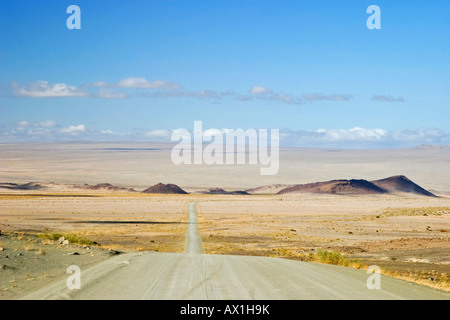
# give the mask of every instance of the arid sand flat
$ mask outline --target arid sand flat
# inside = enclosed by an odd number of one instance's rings
[[[173,144],[137,143],[70,143],[0,144],[0,182],[21,182],[25,183],[33,181],[95,185],[99,183],[109,183],[121,186],[132,187],[140,191],[158,183],[175,183],[187,191],[219,187],[226,189],[245,189],[276,184],[298,184],[339,179],[360,179],[375,180],[397,175],[404,175],[425,189],[431,189],[446,192],[450,191],[450,172],[449,168],[450,148],[444,149],[438,147],[401,149],[359,150],[288,148],[280,148],[280,169],[278,174],[273,176],[260,176],[260,165],[174,165],[171,160],[171,152]]]

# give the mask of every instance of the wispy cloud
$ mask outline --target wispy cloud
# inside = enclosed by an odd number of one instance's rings
[[[160,80],[150,81],[141,77],[129,77],[120,80],[118,83],[110,83],[103,81],[83,84],[80,88],[62,83],[52,84],[46,81],[38,81],[26,87],[13,82],[11,87],[15,96],[21,97],[38,98],[62,98],[66,97],[89,98],[112,99],[125,99],[134,96],[152,98],[188,98],[202,100],[211,100],[211,103],[219,103],[223,100],[228,99],[244,103],[256,100],[280,104],[295,105],[301,105],[306,102],[323,101],[347,101],[352,99],[352,95],[344,94],[334,94],[330,95],[310,93],[299,96],[295,94],[276,91],[271,88],[265,86],[257,85],[252,86],[246,93],[240,93],[234,90],[229,89],[224,91],[207,89],[197,90],[192,90],[184,89],[179,83]],[[92,88],[98,88],[97,92]],[[116,89],[123,89],[119,91]]]
[[[223,97],[228,97],[237,96],[238,94],[238,93],[232,90],[228,90],[220,92],[220,95]]]
[[[123,99],[128,98],[128,94],[123,92],[120,92],[104,89],[100,90],[99,91],[96,95],[96,97],[104,99]]]
[[[197,91],[181,90],[178,90],[174,91],[159,91],[151,95],[154,97],[163,98],[171,98],[175,97],[182,98],[194,98],[203,100],[204,99],[210,99],[219,100],[223,98],[223,96],[221,92],[213,90],[201,90]]]
[[[350,148],[375,148],[398,147],[412,147],[423,144],[450,145],[450,132],[432,128],[420,128],[389,131],[381,128],[367,128],[357,126],[347,129],[334,129],[300,130],[280,129],[280,144],[284,146]],[[14,123],[0,123],[0,142],[41,141],[65,141],[69,140],[78,141],[140,141],[171,142],[172,133],[180,134],[190,132],[184,129],[154,129],[150,130],[138,129],[125,133],[115,132],[107,128],[96,130],[83,124],[62,126],[51,120],[39,122],[32,122],[24,120]],[[225,133],[227,129],[211,129],[205,128],[204,136],[209,137],[216,133]]]
[[[19,140],[17,141],[24,140],[42,139],[44,140],[51,135],[53,131],[57,130],[59,126],[55,121],[49,120],[38,122],[32,122],[24,120],[8,124],[0,124],[0,136],[6,137],[9,139],[13,139],[12,141]]]
[[[109,86],[101,81],[90,86],[95,87],[102,87],[98,92],[89,92],[83,89],[81,89],[75,86],[59,83],[52,84],[46,81],[41,80],[26,86],[22,86],[15,82],[11,84],[12,91],[15,96],[25,98],[43,98],[41,99],[50,98],[90,98],[113,99],[123,99],[128,97],[127,93],[110,90],[103,88]]]
[[[89,87],[101,87],[103,88],[112,86],[110,84],[104,81],[96,81],[98,82],[90,83],[86,83],[82,86]]]
[[[86,83],[82,86],[88,87],[113,88],[140,89],[145,89],[168,90],[178,90],[182,88],[182,86],[175,82],[171,82],[162,80],[158,80],[150,81],[143,77],[130,77],[122,79],[117,83],[110,83],[103,81],[97,81],[93,83]]]
[[[254,98],[254,96],[250,95],[236,95],[234,99],[237,101],[242,102],[252,101]]]
[[[447,133],[439,129],[427,128],[421,128],[417,129],[394,130],[391,134],[392,139],[396,141],[403,141],[408,142],[421,141],[424,143],[443,142],[448,141],[445,143],[450,143],[450,135]]]
[[[363,147],[370,148],[375,147],[379,148],[390,147],[409,147],[421,144],[450,144],[450,133],[441,130],[429,128],[409,129],[389,131],[379,128],[370,128],[354,127],[349,129],[319,129],[315,131],[301,131],[283,130],[281,136],[281,143],[292,146],[323,147],[337,147],[342,148]]]
[[[263,100],[265,100],[275,102],[280,102],[286,104],[293,104],[300,105],[304,104],[304,101],[301,99],[292,94],[278,93],[271,95],[268,97]]]
[[[390,95],[374,95],[371,100],[373,101],[390,102],[403,102],[405,101],[404,97],[400,96],[401,97],[394,97]]]
[[[24,131],[27,129],[31,128],[38,129],[53,128],[58,126],[56,122],[51,120],[48,120],[40,122],[31,122],[23,120],[24,121],[19,121],[13,124],[13,125],[17,131]]]
[[[19,97],[40,98],[58,98],[69,97],[83,98],[91,96],[85,91],[81,90],[74,86],[69,85],[62,83],[51,84],[46,81],[38,81],[26,87],[21,86],[17,83],[13,82],[11,86],[14,94]]]
[[[308,93],[310,94],[305,94],[302,96],[305,100],[310,102],[315,101],[347,101],[351,100],[354,96],[347,94],[333,94],[329,95],[313,93]]]
[[[183,88],[180,84],[172,82],[162,81],[163,80],[148,81],[147,79],[138,77],[131,77],[120,80],[117,86],[121,88],[128,88],[149,89],[172,90],[177,90]]]
[[[284,104],[299,105],[305,104],[306,102],[323,101],[347,101],[351,100],[354,96],[347,94],[331,94],[331,95],[312,93],[304,94],[300,96],[290,93],[276,92],[271,88],[260,86],[255,85],[249,90],[249,94],[245,95],[239,95],[235,97],[235,100],[242,101],[242,102],[249,101],[256,99],[271,102],[276,102]]]
[[[285,104],[295,104],[300,105],[304,103],[302,99],[293,94],[276,92],[272,88],[256,85],[249,89],[248,94],[238,94],[234,96],[234,100],[241,102],[247,102],[257,100],[269,102],[273,102]]]
[[[23,131],[30,126],[30,123],[27,121],[20,121],[16,123],[16,130],[21,131]]]
[[[55,121],[51,120],[45,120],[47,121],[39,122],[38,125],[45,128],[52,128],[57,126],[57,123]]]

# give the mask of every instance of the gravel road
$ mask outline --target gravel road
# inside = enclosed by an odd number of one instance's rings
[[[81,271],[81,289],[69,290],[66,283],[69,276],[26,295],[23,299],[92,299],[96,300],[111,299],[200,300],[263,300],[340,299],[439,299],[450,300],[450,294],[401,280],[381,275],[381,289],[368,289],[366,282],[370,276],[366,271],[329,265],[263,257],[212,255],[204,255],[198,228],[196,202],[189,205],[189,220],[184,254],[148,252],[124,254],[114,257]]]

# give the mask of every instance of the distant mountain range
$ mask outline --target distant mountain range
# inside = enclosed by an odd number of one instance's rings
[[[351,195],[378,194],[401,193],[407,193],[432,197],[437,197],[433,193],[424,189],[403,175],[399,175],[383,179],[370,181],[362,179],[355,179],[345,180],[345,179],[294,185],[282,184],[267,185],[242,191],[227,191],[221,188],[214,188],[198,192],[202,194],[223,195],[240,195],[263,194],[276,194],[281,195],[285,194],[306,193],[334,194]],[[5,189],[23,191],[39,190],[58,187],[55,183],[41,184],[31,182],[26,184],[6,183],[0,183],[0,189]],[[185,190],[174,184],[167,184],[159,183],[142,191],[142,193],[165,194],[189,194]],[[108,183],[93,185],[72,185],[71,188],[88,190],[105,191],[114,191],[137,192],[133,189],[115,186]]]
[[[446,151],[450,151],[450,146],[444,145],[429,145],[423,144],[416,147],[414,148],[417,150],[435,150]]]

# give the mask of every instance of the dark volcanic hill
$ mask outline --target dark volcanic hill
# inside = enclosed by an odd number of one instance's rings
[[[276,194],[297,193],[317,193],[340,194],[379,194],[395,192],[411,193],[426,196],[435,196],[435,195],[419,186],[404,176],[395,176],[384,179],[372,181],[351,179],[352,180],[337,180],[296,185],[283,189]]]
[[[282,194],[295,192],[316,193],[343,194],[379,194],[386,193],[387,191],[366,180],[360,180],[352,179],[350,180],[336,180],[324,182],[311,183],[307,184],[297,185],[281,190],[276,194]]]
[[[94,185],[92,186],[86,185],[82,187],[82,188],[90,190],[99,190],[118,191],[128,191],[135,192],[135,190],[131,188],[126,188],[115,186],[111,184],[107,183],[102,183],[100,184]]]
[[[377,186],[390,192],[399,192],[412,193],[427,196],[435,196],[434,194],[426,190],[419,186],[403,175],[393,176],[385,179],[370,181]]]
[[[9,183],[0,183],[0,188],[15,190],[36,190],[45,189],[45,187],[37,183],[30,182],[30,183],[23,184]]]
[[[141,192],[143,193],[147,193],[166,194],[188,194],[187,192],[182,189],[178,186],[173,184],[165,184],[159,183]]]
[[[210,194],[215,194],[232,195],[249,195],[249,193],[245,191],[239,191],[241,190],[233,191],[227,191],[221,188],[213,188],[201,193]]]
[[[274,194],[282,190],[292,186],[293,185],[285,184],[273,184],[271,185],[267,185],[253,188],[245,190],[247,193],[252,194]]]
[[[226,194],[227,192],[227,191],[221,188],[211,188],[213,189],[209,189],[209,190],[204,192],[204,193],[211,194]]]

